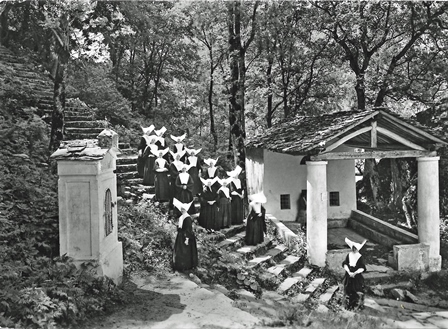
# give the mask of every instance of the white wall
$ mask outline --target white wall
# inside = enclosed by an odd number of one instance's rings
[[[356,208],[356,197],[355,174],[355,165],[354,160],[332,160],[328,161],[327,170],[327,175],[328,207],[327,212],[328,218],[346,218],[350,217],[351,210]],[[329,192],[339,192],[340,202],[340,206],[329,206],[330,197]]]
[[[294,221],[298,212],[297,205],[298,198],[301,191],[307,188],[307,166],[299,164],[303,156],[293,156],[264,150],[264,170],[263,189],[268,201],[265,206],[267,211],[281,221]],[[327,166],[328,218],[349,218],[352,209],[356,209],[355,164],[355,160],[330,160]],[[280,209],[280,194],[289,194],[291,202],[291,209]],[[340,206],[329,206],[329,192],[339,192],[340,202]],[[348,151],[346,147],[335,149],[338,151]]]
[[[265,206],[267,212],[271,214],[280,220],[285,221],[294,221],[297,213],[297,200],[302,189],[306,189],[306,165],[300,165],[301,156],[295,156],[272,152],[265,149],[264,154],[264,174],[263,189],[268,201]],[[291,205],[291,209],[280,210],[280,194],[290,194]]]

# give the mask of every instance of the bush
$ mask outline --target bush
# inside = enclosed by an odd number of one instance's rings
[[[168,219],[168,215],[164,213],[158,208],[156,204],[143,201],[137,205],[120,204],[119,208],[118,223],[119,228],[118,235],[123,244],[124,261],[126,273],[139,272],[143,271],[149,273],[162,274],[171,271],[171,265],[173,242],[175,235],[177,231],[175,225]]]

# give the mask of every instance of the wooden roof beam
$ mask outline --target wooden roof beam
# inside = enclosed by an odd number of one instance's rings
[[[414,126],[406,122],[399,119],[388,113],[384,111],[381,111],[381,115],[382,115],[390,120],[402,125],[403,126],[435,142],[440,143],[447,146],[447,142],[436,137],[426,132],[421,129]]]
[[[310,156],[309,159],[311,161],[317,161],[340,160],[366,159],[370,159],[374,158],[378,159],[383,158],[409,158],[426,157],[430,157],[437,156],[437,151],[406,150],[404,151],[376,151],[354,152],[338,152],[322,154],[314,155]]]
[[[377,127],[377,131],[382,134],[389,137],[402,144],[416,150],[420,150],[422,151],[426,150],[425,148],[410,141],[386,129],[381,127]]]
[[[367,132],[373,129],[371,128],[373,127],[364,127],[349,134],[343,137],[334,143],[325,148],[324,152],[321,153],[326,153],[330,152],[339,146],[343,144],[349,140],[359,135]]]
[[[371,124],[371,144],[371,148],[376,148],[377,146],[377,121],[372,121]]]

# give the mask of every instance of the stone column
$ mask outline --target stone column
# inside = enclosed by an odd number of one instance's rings
[[[327,241],[327,186],[326,169],[327,161],[317,161],[315,162],[306,162],[307,168],[307,250],[310,263],[317,266],[324,267],[326,263]]]
[[[441,271],[440,241],[440,226],[439,203],[439,171],[438,166],[440,157],[423,157],[417,158],[418,164],[418,230],[419,242],[429,244],[429,271]]]

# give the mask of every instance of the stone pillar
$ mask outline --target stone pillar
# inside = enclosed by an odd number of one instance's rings
[[[439,203],[439,171],[438,166],[440,157],[423,157],[417,158],[418,164],[418,232],[419,242],[429,244],[429,271],[441,271],[440,241],[440,226]]]
[[[307,168],[307,247],[308,257],[311,264],[322,267],[326,266],[327,239],[327,194],[326,161],[317,161],[315,162],[306,162]]]
[[[75,147],[67,142],[66,148],[60,148],[51,156],[58,161],[58,186],[60,255],[66,254],[74,260],[77,266],[86,261],[98,261],[97,275],[104,275],[110,277],[117,284],[121,282],[123,273],[123,262],[122,243],[118,241],[117,206],[117,199],[116,176],[114,172],[116,168],[116,156],[114,143],[117,137],[116,133],[107,131],[108,138],[101,135],[101,146],[92,143],[88,139],[84,148],[79,146],[79,140]]]

